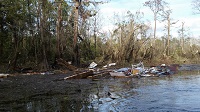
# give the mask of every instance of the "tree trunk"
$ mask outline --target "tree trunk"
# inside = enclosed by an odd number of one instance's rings
[[[35,62],[37,65],[39,61],[38,58],[39,60],[38,55],[39,47],[40,43],[40,39],[37,38],[37,35],[33,36],[35,37],[34,42],[34,51],[35,55],[34,53],[35,58]],[[38,11],[37,15],[38,13],[37,18],[37,32],[40,32],[40,22],[41,16],[40,18],[41,12],[41,5],[39,4],[37,8],[38,10]]]
[[[79,12],[78,14],[79,10],[79,0],[75,0],[75,7],[74,12],[75,10],[74,17],[74,41],[73,45],[74,53],[74,64],[77,65],[78,65],[79,61],[78,60],[79,54],[78,49],[79,51],[77,43],[78,29],[78,20]]]
[[[12,70],[16,70],[17,66],[17,61],[19,54],[18,48],[19,46],[18,47],[19,41],[17,34],[16,28],[13,28],[14,32],[13,30],[14,33],[13,34],[14,43],[13,50],[14,50],[13,59],[12,58],[11,63],[9,63],[11,66],[10,65],[11,69]]]
[[[157,17],[155,13],[154,15],[154,33],[153,46],[155,46],[156,35],[157,23],[157,19],[156,21]]]
[[[46,53],[46,40],[45,42],[46,39],[44,34],[45,24],[46,18],[46,14],[45,9],[46,11],[45,7],[46,8],[45,6],[47,2],[47,0],[42,0],[41,4],[42,6],[42,14],[40,9],[39,8],[40,14],[40,33],[42,44],[42,55],[43,59],[42,64],[42,69],[46,71],[48,69],[48,65]]]
[[[2,55],[3,57],[4,51],[3,52],[4,47],[4,40],[3,42],[4,38],[3,40],[4,36],[2,33],[0,36],[0,59]],[[3,29],[1,26],[1,32],[3,32],[2,28]]]
[[[61,19],[62,21],[61,14],[61,4],[62,6],[61,2],[59,2],[58,6],[58,10],[57,14],[58,12],[57,23],[56,30],[57,34],[57,38],[56,49],[56,58],[58,58],[58,60],[61,56],[60,49],[60,42],[61,28]]]
[[[168,34],[167,40],[167,44],[166,48],[167,46],[167,50],[166,53],[168,57],[170,54],[169,48],[170,46],[170,18],[168,16],[168,30],[167,28]]]
[[[182,52],[184,52],[184,22],[182,22],[182,29],[181,30],[182,38],[181,41],[182,39],[181,45],[182,43]]]
[[[94,44],[95,48],[95,59],[97,55],[96,56],[97,52],[97,39],[96,32],[97,28],[96,30],[97,25],[97,21],[95,16],[94,19],[95,19],[94,22],[94,33],[95,45]]]

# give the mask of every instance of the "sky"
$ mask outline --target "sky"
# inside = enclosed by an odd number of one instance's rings
[[[110,0],[108,3],[102,4],[99,6],[101,16],[103,16],[103,25],[102,30],[104,31],[108,31],[113,29],[114,27],[114,12],[122,17],[127,11],[131,11],[134,15],[136,11],[140,11],[144,13],[144,16],[143,21],[146,23],[150,23],[152,28],[152,34],[153,32],[154,25],[153,22],[153,14],[151,10],[147,7],[143,6],[143,4],[148,0]],[[169,6],[172,11],[171,18],[173,19],[170,21],[174,22],[179,21],[172,27],[171,28],[171,35],[174,37],[178,36],[177,30],[182,28],[181,27],[182,23],[184,22],[185,29],[187,29],[188,34],[191,38],[192,37],[200,38],[200,14],[194,14],[194,9],[193,9],[191,4],[192,2],[192,0],[165,0],[165,2],[169,3]],[[157,36],[163,36],[166,31],[163,31],[164,27],[164,23],[157,22]],[[107,0],[102,0],[105,1]]]

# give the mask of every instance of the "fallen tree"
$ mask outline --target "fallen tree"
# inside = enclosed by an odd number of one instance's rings
[[[61,58],[60,58],[56,60],[58,65],[59,65],[63,66],[71,71],[73,71],[77,70],[77,67],[74,66],[70,64]]]
[[[89,77],[87,76],[92,76],[93,75],[93,71],[84,71],[86,72],[81,72],[71,76],[63,78],[66,80],[69,79],[81,79]]]

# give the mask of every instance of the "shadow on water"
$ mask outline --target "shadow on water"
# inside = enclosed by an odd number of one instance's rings
[[[101,79],[97,81],[93,81],[89,79],[73,80],[56,80],[54,79],[65,77],[62,75],[46,75],[24,76],[10,77],[3,79],[0,83],[0,111],[56,111],[77,112],[79,111],[84,112],[103,111],[101,112],[111,111],[115,112],[120,111],[132,112],[133,111],[200,111],[199,105],[200,101],[195,99],[200,99],[199,92],[200,94],[200,74],[197,72],[181,72],[175,75],[162,77],[151,77],[137,78],[105,79]]]

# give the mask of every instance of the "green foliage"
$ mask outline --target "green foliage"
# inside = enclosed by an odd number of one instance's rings
[[[140,61],[152,62],[152,60],[157,60],[170,59],[174,62],[181,63],[192,61],[197,63],[199,55],[200,46],[190,43],[191,38],[185,38],[183,48],[180,39],[172,38],[170,41],[170,55],[166,58],[165,54],[166,46],[166,37],[158,38],[153,44],[153,40],[148,34],[150,26],[143,21],[143,13],[141,12],[131,13],[129,10],[126,15],[122,18],[116,15],[116,23],[114,23],[116,26],[114,31],[107,35],[101,32],[100,31],[100,25],[101,21],[98,17],[98,13],[94,6],[89,3],[84,3],[80,10],[79,21],[79,38],[78,40],[79,56],[81,63],[87,63],[94,60],[100,63],[117,62],[123,65],[126,63],[136,63]],[[6,70],[9,62],[14,65],[21,67],[32,66],[38,68],[44,58],[43,55],[43,46],[44,44],[48,63],[51,64],[55,62],[57,43],[58,41],[56,32],[58,14],[58,3],[47,0],[1,0],[0,3],[0,63]],[[73,46],[74,27],[73,4],[62,0],[61,13],[61,24],[59,28],[61,33],[60,36],[59,45],[62,58],[68,61],[72,61],[74,55]],[[43,24],[44,40],[42,42],[41,34],[41,24]],[[42,2],[46,2],[42,10],[41,5]],[[41,21],[42,18],[46,21]],[[152,47],[152,44],[157,47]]]

